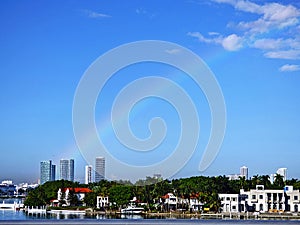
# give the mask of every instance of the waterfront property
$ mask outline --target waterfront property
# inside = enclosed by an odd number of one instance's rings
[[[203,209],[204,204],[199,200],[199,194],[191,194],[190,197],[189,203],[189,207],[190,211],[202,211]]]
[[[16,201],[16,200],[12,203],[5,202],[4,199],[1,204],[0,202],[0,209],[3,210],[3,209],[10,210],[18,210],[22,208],[24,208],[24,204],[20,201]]]
[[[176,210],[178,202],[178,200],[176,196],[172,193],[169,193],[161,197],[160,201],[163,205],[164,206],[164,210],[168,211],[172,210]]]
[[[63,203],[62,206],[70,206],[71,204],[72,198],[75,197],[78,202],[83,202],[84,198],[86,194],[91,192],[93,191],[88,188],[60,188],[57,193],[57,198],[58,202]]]
[[[16,189],[16,185],[14,185],[12,181],[8,180],[4,181],[3,180],[1,184],[0,185],[0,196],[13,196],[15,195],[17,191]]]
[[[286,186],[281,190],[270,190],[264,189],[264,185],[257,185],[255,189],[251,189],[248,191],[240,190],[240,194],[218,194],[221,201],[221,211],[224,212],[299,212],[300,204],[300,194],[299,190],[294,190],[292,186]]]
[[[97,196],[97,203],[96,208],[101,209],[105,209],[109,207],[110,205],[108,196]]]
[[[222,209],[223,212],[239,212],[239,204],[240,206],[239,198],[239,194],[219,194],[219,197],[221,201]]]

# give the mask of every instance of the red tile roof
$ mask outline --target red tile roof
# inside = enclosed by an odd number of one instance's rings
[[[93,191],[88,188],[64,188],[63,187],[62,192],[66,192],[67,189],[71,190],[69,191],[74,191],[76,193],[89,193]]]
[[[161,197],[164,199],[168,199],[169,197],[169,195],[167,194]]]

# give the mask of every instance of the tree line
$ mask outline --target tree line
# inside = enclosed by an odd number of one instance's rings
[[[217,211],[220,206],[220,202],[218,198],[218,193],[227,193],[238,194],[241,188],[246,191],[250,189],[255,189],[256,185],[264,185],[266,189],[281,189],[286,185],[291,185],[296,189],[300,189],[300,181],[293,179],[284,181],[282,176],[277,174],[273,183],[271,183],[268,175],[256,175],[248,180],[241,176],[238,180],[230,180],[225,176],[210,177],[202,176],[169,180],[161,180],[147,176],[145,180],[139,180],[133,184],[128,181],[113,181],[103,180],[97,183],[83,184],[64,180],[52,181],[39,186],[35,189],[29,192],[25,200],[24,204],[28,206],[41,206],[49,204],[50,200],[57,199],[57,192],[59,188],[73,187],[85,187],[90,188],[93,192],[87,194],[83,200],[86,206],[94,208],[96,207],[96,196],[108,196],[111,203],[113,203],[111,207],[113,209],[118,209],[121,207],[125,207],[133,197],[136,197],[140,202],[147,203],[148,209],[152,210],[156,209],[161,197],[169,193],[173,193],[175,196],[188,199],[193,195],[197,197],[204,205],[204,207],[211,209],[209,210]]]

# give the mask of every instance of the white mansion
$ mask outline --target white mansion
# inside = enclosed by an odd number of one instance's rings
[[[255,189],[251,189],[248,191],[240,190],[240,194],[218,194],[221,201],[221,210],[224,212],[285,212],[299,212],[300,208],[300,194],[299,190],[293,190],[293,186],[285,186],[283,190],[265,190],[263,185],[257,185]]]

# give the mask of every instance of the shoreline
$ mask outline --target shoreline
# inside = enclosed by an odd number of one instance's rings
[[[146,213],[139,214],[147,219],[156,218],[164,218],[169,219],[167,218],[182,219],[218,219],[225,220],[229,219],[242,220],[300,220],[300,213],[244,213],[199,213],[177,212],[144,212]],[[91,215],[89,216],[98,215],[104,215],[111,216],[122,215],[126,215],[121,213],[118,211],[86,211],[86,215]],[[128,215],[136,215],[134,214],[125,214]]]

